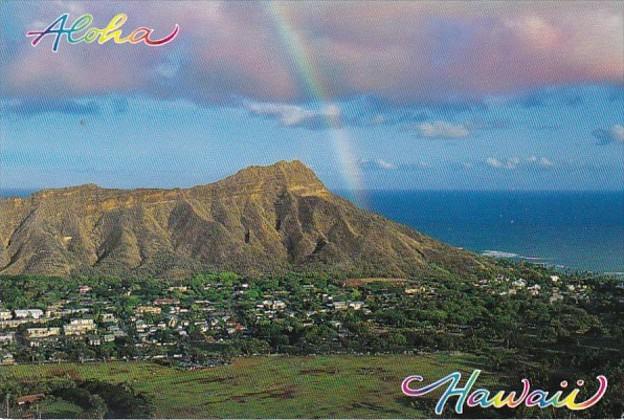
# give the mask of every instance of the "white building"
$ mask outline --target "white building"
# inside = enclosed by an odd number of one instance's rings
[[[15,310],[15,318],[20,319],[32,318],[33,319],[39,319],[43,317],[44,313],[42,310],[38,309],[25,309],[23,310]]]
[[[354,302],[350,302],[348,306],[351,308],[353,308],[355,310],[361,310],[365,303],[361,301],[352,301]]]
[[[519,288],[524,288],[526,285],[527,284],[525,280],[522,278],[512,282],[512,286]]]
[[[28,328],[26,331],[26,336],[30,339],[41,338],[45,338],[60,335],[60,327],[53,327],[47,328]]]
[[[81,335],[87,332],[92,331],[96,329],[95,323],[94,323],[93,319],[74,319],[70,321],[70,324],[65,324],[64,329],[65,335],[71,336],[72,335]]]

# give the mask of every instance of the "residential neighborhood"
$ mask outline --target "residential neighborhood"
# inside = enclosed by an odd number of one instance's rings
[[[390,346],[403,346],[411,340],[401,328],[417,313],[412,330],[422,335],[430,331],[433,337],[446,333],[461,337],[469,328],[468,318],[451,309],[442,319],[432,304],[453,305],[444,284],[432,280],[412,281],[405,279],[333,279],[325,277],[313,278],[306,282],[288,277],[253,281],[230,273],[197,275],[180,285],[160,280],[133,281],[85,279],[83,283],[49,285],[54,291],[35,301],[46,303],[31,307],[15,305],[25,292],[21,290],[5,290],[0,308],[0,363],[5,364],[76,360],[81,361],[117,359],[187,361],[191,366],[214,363],[215,357],[225,354],[285,352],[357,351],[369,333],[376,341],[375,348],[382,350]],[[474,281],[474,290],[497,298],[536,299],[550,305],[568,301],[574,303],[589,300],[589,285],[578,281],[561,280],[559,276],[545,275],[536,277],[496,275]]]

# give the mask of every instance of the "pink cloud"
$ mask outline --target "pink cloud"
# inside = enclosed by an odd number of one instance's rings
[[[243,98],[259,101],[294,102],[309,99],[309,93],[300,66],[313,66],[321,84],[333,100],[360,94],[370,94],[395,103],[473,99],[488,95],[507,94],[554,84],[593,82],[623,82],[624,62],[624,4],[616,2],[556,4],[552,3],[396,2],[335,2],[279,3],[272,12],[268,3],[162,2],[84,3],[58,0],[53,2],[14,3],[16,18],[28,31],[33,23],[50,22],[62,12],[91,12],[101,27],[116,13],[125,11],[129,15],[128,32],[138,25],[149,25],[165,33],[177,22],[182,31],[175,42],[162,48],[122,45],[62,45],[59,54],[52,54],[45,42],[33,49],[25,37],[14,33],[14,50],[5,64],[0,64],[1,95],[13,97],[40,95],[96,95],[110,92],[140,94],[167,98],[182,97],[201,103],[221,103]],[[303,42],[303,50],[296,56],[291,55],[294,39],[287,46],[280,34],[286,22]]]

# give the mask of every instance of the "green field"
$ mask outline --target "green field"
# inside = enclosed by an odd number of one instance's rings
[[[400,383],[405,376],[418,373],[427,379],[436,379],[455,370],[470,372],[475,368],[484,368],[476,357],[462,354],[451,355],[439,353],[427,355],[349,356],[343,355],[296,357],[256,357],[235,359],[231,365],[195,371],[186,371],[144,362],[119,362],[86,364],[22,365],[0,368],[0,372],[12,379],[35,381],[56,376],[69,376],[75,379],[96,379],[112,382],[128,381],[138,390],[149,395],[153,400],[157,417],[177,418],[208,417],[275,417],[282,418],[305,417],[353,417],[362,418],[430,416],[434,414],[414,407],[400,392]],[[489,378],[485,374],[480,383],[487,382]]]

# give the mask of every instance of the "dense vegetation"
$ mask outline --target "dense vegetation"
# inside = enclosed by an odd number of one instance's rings
[[[58,377],[47,381],[17,381],[3,380],[0,386],[0,394],[5,395],[28,395],[34,398],[32,403],[10,407],[9,415],[13,418],[19,418],[25,415],[34,414],[41,418],[147,418],[153,415],[153,406],[146,396],[133,390],[127,383],[110,383],[94,379],[82,380],[75,380],[68,377]]]

